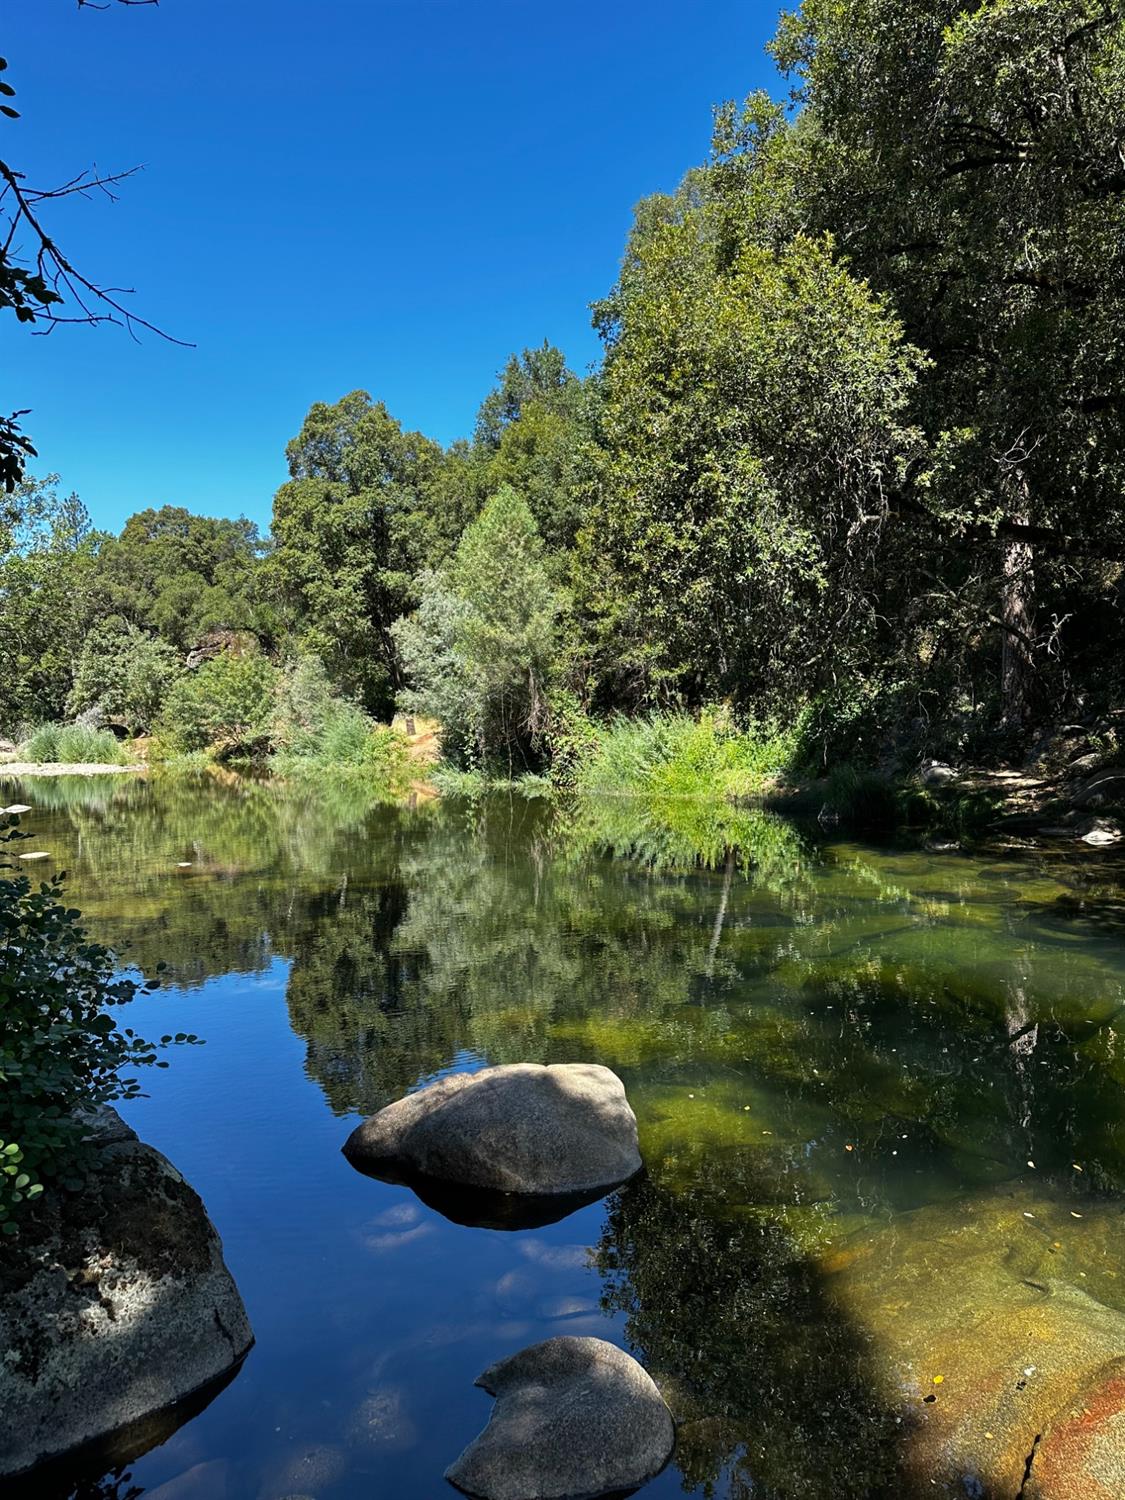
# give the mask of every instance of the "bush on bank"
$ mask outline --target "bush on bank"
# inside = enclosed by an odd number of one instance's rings
[[[125,765],[129,758],[126,750],[110,730],[96,729],[77,724],[44,724],[35,729],[21,747],[21,753],[28,761],[37,763]]]
[[[132,1070],[159,1063],[157,1046],[119,1025],[111,1011],[153,988],[153,984],[117,976],[118,958],[110,949],[90,941],[78,911],[65,905],[64,879],[60,874],[36,887],[6,856],[21,835],[16,816],[0,818],[0,1159],[0,1234],[16,1234],[19,1220],[43,1193],[56,1185],[80,1186],[83,1162],[81,1113],[116,1099],[137,1097],[141,1087]],[[198,1040],[184,1033],[161,1042]]]
[[[617,718],[602,726],[595,725],[577,753],[572,780],[579,793],[595,795],[648,795],[666,797],[710,795],[734,798],[758,795],[792,768],[801,746],[802,717],[786,728],[774,719],[739,726],[724,710],[711,710],[697,718],[681,713],[657,713],[634,719]]]

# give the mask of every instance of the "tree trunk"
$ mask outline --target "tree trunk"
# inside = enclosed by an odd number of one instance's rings
[[[1033,711],[1036,672],[1032,647],[1034,627],[1034,595],[1033,548],[1024,541],[1010,541],[1005,544],[1001,609],[1003,632],[1001,672],[1001,692],[1002,714],[1005,723],[1025,724]],[[1022,524],[1027,524],[1027,515],[1015,518]]]

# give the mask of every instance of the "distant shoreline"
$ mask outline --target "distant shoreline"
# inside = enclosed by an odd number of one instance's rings
[[[7,776],[19,777],[72,775],[87,776],[106,774],[132,773],[145,769],[140,763],[125,764],[40,762],[36,763],[22,762],[0,763],[0,777]]]

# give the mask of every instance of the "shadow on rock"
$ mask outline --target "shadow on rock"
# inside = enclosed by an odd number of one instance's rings
[[[177,1404],[128,1425],[105,1438],[95,1440],[68,1454],[42,1464],[25,1476],[4,1481],[4,1500],[122,1500],[145,1492],[134,1484],[128,1466],[169,1440],[177,1431],[200,1415],[235,1379],[245,1363],[245,1358],[215,1381]]]
[[[611,1197],[596,1260],[604,1278],[603,1306],[608,1313],[624,1313],[629,1346],[657,1383],[678,1422],[675,1462],[686,1488],[739,1500],[925,1500],[956,1496],[960,1500],[1012,1500],[1017,1491],[966,1465],[945,1464],[926,1436],[935,1398],[907,1388],[894,1355],[894,1297],[903,1289],[871,1282],[871,1298],[886,1304],[874,1317],[858,1316],[817,1260],[815,1248],[798,1244],[785,1226],[729,1203],[702,1173],[694,1186],[673,1191],[652,1179],[639,1179]],[[1060,1500],[1069,1491],[1044,1492],[1041,1500]]]

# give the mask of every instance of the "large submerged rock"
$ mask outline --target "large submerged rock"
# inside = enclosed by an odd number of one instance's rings
[[[590,1064],[515,1064],[446,1077],[394,1103],[356,1128],[342,1149],[350,1162],[361,1170],[389,1179],[409,1181],[415,1176],[496,1192],[523,1195],[584,1194],[612,1188],[632,1176],[641,1168],[636,1121],[620,1079],[606,1067]]]
[[[33,1229],[3,1248],[0,1279],[0,1476],[16,1475],[49,1458],[142,1421],[210,1385],[238,1365],[254,1340],[238,1290],[223,1261],[221,1243],[198,1196],[163,1155],[141,1142],[113,1111],[104,1111],[90,1127],[96,1157],[84,1190],[55,1196],[41,1208]]]
[[[1028,1456],[1026,1483],[1020,1500],[1119,1500],[1125,1493],[1125,1357],[1108,1363],[1093,1381],[1073,1398],[1056,1417]]]
[[[1115,1269],[1122,1232],[1120,1206],[1088,1197],[1071,1198],[1014,1186],[955,1205],[937,1205],[902,1216],[880,1234],[865,1236],[832,1261],[837,1300],[873,1335],[873,1349],[888,1371],[888,1399],[901,1410],[906,1468],[919,1491],[939,1497],[1020,1496],[1024,1500],[1108,1500],[1125,1496],[1125,1298]]]
[[[592,1337],[556,1337],[530,1347],[488,1368],[476,1383],[498,1399],[488,1425],[447,1471],[445,1477],[465,1493],[483,1500],[581,1500],[634,1490],[661,1471],[671,1454],[676,1436],[672,1417],[653,1380],[634,1359],[608,1342]]]

